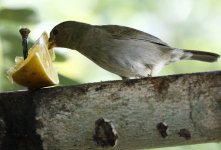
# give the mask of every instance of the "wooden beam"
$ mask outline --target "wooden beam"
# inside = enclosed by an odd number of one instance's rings
[[[121,150],[129,149],[128,150],[174,146],[213,142],[221,142],[221,72],[211,72],[209,73],[202,73],[178,75],[128,80],[126,81],[112,81],[80,85],[76,86],[52,87],[31,91],[21,91],[0,93],[0,145],[2,150],[22,150],[26,149],[31,150],[53,150],[57,149],[68,150],[96,149],[98,148],[105,149],[111,147]]]

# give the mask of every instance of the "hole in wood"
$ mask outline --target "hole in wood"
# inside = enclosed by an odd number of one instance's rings
[[[191,139],[191,132],[190,134],[189,130],[185,129],[180,129],[178,133],[179,136],[182,137],[183,137],[187,140]]]
[[[167,133],[168,125],[166,123],[162,122],[161,122],[157,124],[157,128],[162,137],[165,138],[169,135]]]
[[[102,118],[101,118],[95,121],[95,136],[94,134],[93,139],[98,146],[105,147],[114,147],[116,145],[118,137],[117,133],[113,125],[109,120]]]

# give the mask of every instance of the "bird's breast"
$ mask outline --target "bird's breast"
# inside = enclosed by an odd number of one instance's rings
[[[86,44],[82,51],[80,51],[81,53],[100,66],[105,69],[116,74],[127,77],[128,76],[146,76],[147,74],[147,66],[150,65],[154,66],[160,64],[158,63],[162,62],[162,58],[165,57],[161,50],[153,44],[149,42],[144,41],[126,40],[104,39],[100,39],[99,41],[97,40],[92,40]]]

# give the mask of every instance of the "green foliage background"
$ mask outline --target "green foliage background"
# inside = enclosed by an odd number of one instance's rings
[[[22,49],[20,36],[18,31],[21,26],[29,27],[32,31],[29,40],[30,47],[36,39],[40,36],[43,31],[49,32],[54,26],[62,21],[69,20],[73,20],[95,24],[117,24],[132,27],[152,34],[160,38],[172,46],[180,48],[205,50],[221,54],[221,4],[221,0],[200,0],[196,1],[188,0],[112,0],[67,0],[63,1],[45,0],[32,1],[28,0],[0,0],[0,92],[7,91],[21,90],[25,88],[12,83],[7,79],[6,70],[13,66],[15,56],[22,55]],[[64,49],[55,49],[57,58],[55,64],[58,69],[61,85],[70,85],[90,82],[121,79],[119,77],[102,69],[86,58],[75,51]],[[165,67],[158,75],[162,75],[208,71],[220,70],[220,61],[215,63],[208,63],[192,61],[183,61]],[[217,150],[221,149],[221,144],[203,144],[203,145],[168,148],[164,148],[164,150],[205,150],[209,149],[213,150]]]

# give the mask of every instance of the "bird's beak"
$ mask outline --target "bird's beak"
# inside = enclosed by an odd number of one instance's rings
[[[56,45],[55,40],[51,38],[49,38],[48,47],[48,49],[51,49],[55,47]]]

